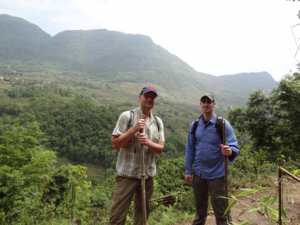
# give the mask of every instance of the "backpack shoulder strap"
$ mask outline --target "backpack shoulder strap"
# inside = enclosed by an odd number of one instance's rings
[[[156,116],[154,116],[156,123],[158,131],[159,132],[160,131],[160,127]]]
[[[194,136],[195,142],[196,140],[196,136],[195,135],[197,128],[200,118],[200,116],[198,119],[194,121],[193,128],[192,132],[190,133]]]
[[[132,119],[133,114],[134,116],[134,111],[135,110],[131,109],[130,110],[129,120],[127,126],[127,131],[129,129]],[[119,148],[118,151],[120,150]],[[135,152],[134,151],[134,153],[135,153]]]
[[[127,130],[128,130],[131,123],[132,117],[134,114],[134,110],[132,109],[130,109],[130,118],[128,123]]]
[[[217,130],[217,131],[219,134],[222,141],[223,143],[223,118],[219,115],[217,115],[217,120],[215,126]]]
[[[128,131],[132,118],[132,117],[134,114],[135,113],[133,109],[130,109],[130,118],[128,123],[128,127],[127,129]],[[160,131],[160,127],[156,116],[153,115],[155,119],[158,130],[158,133]]]

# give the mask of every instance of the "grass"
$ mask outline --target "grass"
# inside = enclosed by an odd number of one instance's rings
[[[163,210],[157,210],[151,213],[148,220],[148,224],[151,225],[157,225],[155,224],[162,225],[169,225],[172,223],[174,224],[178,222],[185,222],[190,221],[195,217],[195,213],[191,213],[180,211],[171,206],[167,208],[166,208]]]

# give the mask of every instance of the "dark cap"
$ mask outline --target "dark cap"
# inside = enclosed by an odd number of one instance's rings
[[[209,93],[205,93],[200,99],[200,101],[201,101],[203,97],[208,97],[212,102],[216,101],[214,99],[214,96],[213,95]]]
[[[143,87],[143,89],[141,91],[140,95],[142,95],[149,92],[154,92],[156,94],[156,98],[158,96],[157,92],[155,88],[151,86],[145,86],[147,87]]]

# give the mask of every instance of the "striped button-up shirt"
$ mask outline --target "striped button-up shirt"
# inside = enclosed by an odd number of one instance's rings
[[[124,147],[119,150],[117,163],[116,166],[116,173],[120,176],[136,178],[141,179],[141,151],[142,149],[139,143],[137,133],[133,137]],[[118,136],[124,133],[129,129],[134,126],[139,118],[140,113],[143,113],[139,107],[130,111],[126,111],[121,114],[113,131],[112,135]],[[156,116],[156,120],[150,111],[150,118],[148,126],[145,124],[144,132],[149,140],[155,143],[160,143],[165,141],[163,124],[161,119]],[[146,174],[145,178],[152,177],[156,176],[155,154],[145,146],[143,148],[145,152],[145,170]],[[143,114],[143,118],[145,117]]]

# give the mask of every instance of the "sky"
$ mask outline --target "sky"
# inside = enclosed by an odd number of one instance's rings
[[[19,17],[37,25],[43,30],[53,36],[60,32],[67,30],[79,30],[104,29],[134,34],[142,34],[150,37],[156,43],[183,60],[199,72],[205,73],[217,76],[234,74],[246,72],[260,72],[265,71],[271,74],[277,82],[287,74],[298,71],[297,65],[300,61],[300,51],[296,54],[300,41],[300,20],[297,15],[300,9],[300,1],[274,0],[184,0],[79,0],[0,0],[0,14],[6,14]]]

